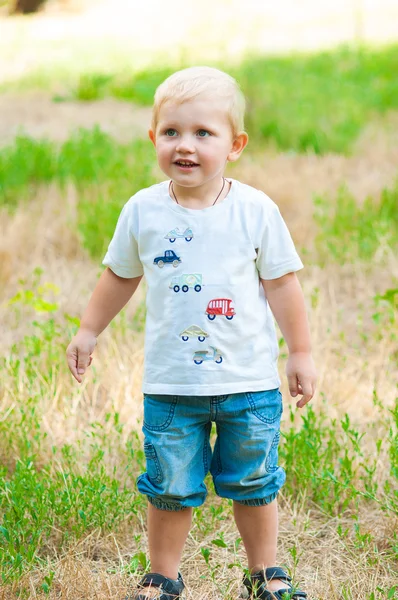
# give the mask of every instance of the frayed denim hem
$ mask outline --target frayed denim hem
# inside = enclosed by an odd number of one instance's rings
[[[275,500],[278,494],[278,491],[269,496],[261,499],[239,500],[233,500],[240,504],[248,506],[261,506],[269,504]]]
[[[190,507],[183,506],[177,503],[173,502],[166,502],[158,498],[154,498],[149,496],[147,496],[148,500],[152,505],[161,510],[170,511],[175,512],[183,510]]]

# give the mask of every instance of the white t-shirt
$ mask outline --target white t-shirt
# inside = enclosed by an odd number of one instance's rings
[[[122,209],[113,238],[103,261],[116,275],[125,278],[133,278],[144,274],[147,282],[147,314],[145,338],[145,363],[143,385],[143,393],[179,395],[216,395],[273,389],[281,385],[277,369],[278,346],[273,318],[259,278],[274,279],[303,267],[285,223],[276,204],[261,191],[233,179],[229,193],[221,203],[201,210],[188,209],[178,204],[169,195],[169,180],[135,193]]]

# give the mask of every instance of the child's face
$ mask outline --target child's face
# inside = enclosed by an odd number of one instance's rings
[[[163,172],[177,184],[186,187],[198,187],[222,176],[228,161],[235,161],[240,155],[248,139],[245,133],[241,134],[234,139],[230,123],[222,101],[201,96],[195,99],[179,103],[169,100],[160,109],[156,131],[150,131],[149,135],[156,148],[158,163]],[[189,162],[190,166],[184,166],[180,161]]]

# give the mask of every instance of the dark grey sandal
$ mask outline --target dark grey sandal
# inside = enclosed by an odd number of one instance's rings
[[[185,587],[180,573],[178,573],[178,579],[174,580],[166,577],[158,573],[147,573],[141,580],[138,585],[138,589],[131,595],[126,596],[123,600],[176,600],[182,598],[182,594]],[[146,588],[158,588],[158,592],[155,597],[149,596],[144,593],[139,593]]]
[[[271,567],[261,571],[257,572],[243,578],[243,582],[241,598],[246,600],[250,598],[261,600],[298,600],[308,598],[305,592],[295,589],[291,584],[292,580],[282,568],[278,567]],[[287,587],[276,591],[267,590],[267,583],[277,579],[287,583]]]

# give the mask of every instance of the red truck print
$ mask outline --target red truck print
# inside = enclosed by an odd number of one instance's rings
[[[217,315],[224,315],[228,320],[232,320],[235,315],[235,310],[232,306],[232,300],[224,298],[218,298],[211,300],[208,304],[206,311],[205,311],[207,315],[209,320],[214,320]]]

